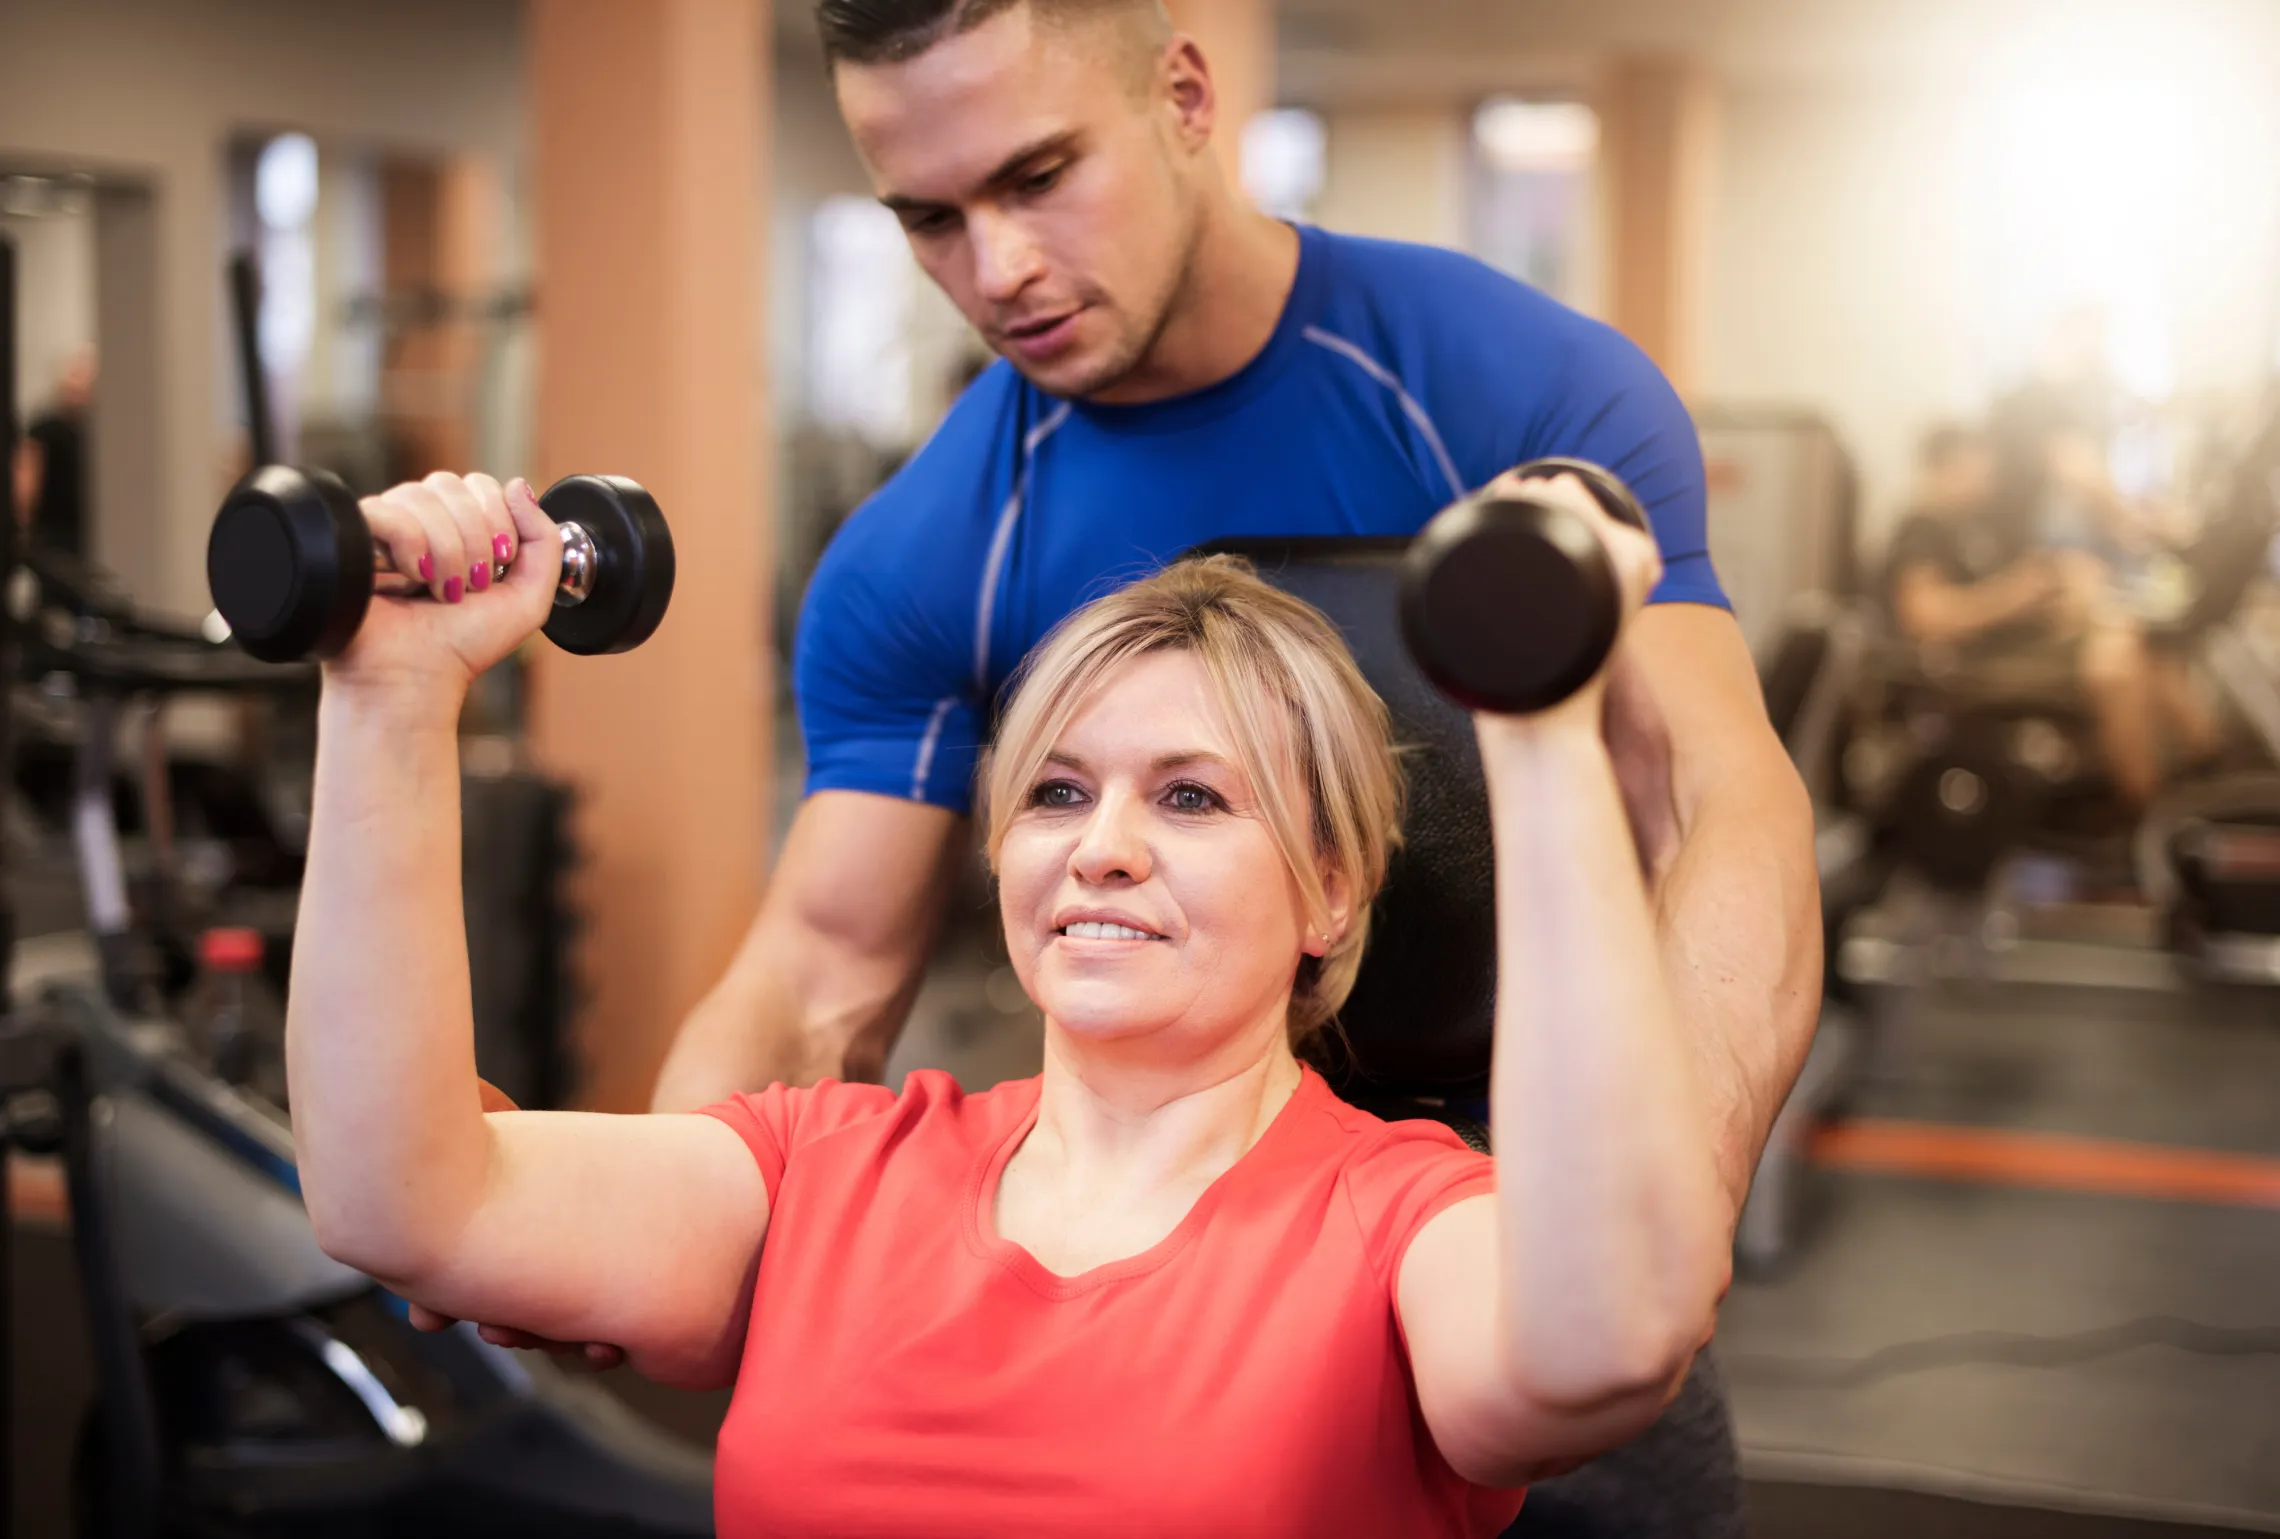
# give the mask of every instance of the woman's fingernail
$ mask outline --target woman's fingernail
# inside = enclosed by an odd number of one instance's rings
[[[513,547],[510,537],[503,533],[494,536],[493,545],[496,560],[502,565],[512,561]]]
[[[444,586],[445,602],[455,604],[462,601],[464,590],[462,579],[455,576],[446,580]]]
[[[432,556],[423,554],[418,560],[417,565],[418,574],[422,583],[432,583],[434,579],[434,570]]]
[[[488,563],[478,563],[470,568],[469,585],[475,592],[481,592],[487,589],[491,581],[491,573]]]

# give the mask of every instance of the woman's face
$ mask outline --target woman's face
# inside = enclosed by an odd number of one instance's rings
[[[1027,789],[998,853],[1001,906],[1011,959],[1027,992],[1054,1025],[1082,1039],[1158,1045],[1170,1056],[1199,1055],[1247,1031],[1280,1035],[1300,955],[1324,949],[1307,931],[1301,894],[1265,822],[1199,660],[1189,653],[1160,651],[1120,667],[1084,703]]]

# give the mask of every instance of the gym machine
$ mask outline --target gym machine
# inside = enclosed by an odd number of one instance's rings
[[[709,1458],[641,1422],[601,1388],[543,1358],[488,1346],[469,1325],[432,1335],[413,1330],[400,1302],[320,1251],[299,1198],[289,1123],[281,1108],[217,1075],[181,1024],[153,1014],[123,950],[91,980],[73,966],[0,1016],[0,1173],[9,1147],[61,1155],[99,1393],[74,1460],[79,1531],[92,1536],[430,1534],[695,1536],[712,1532]],[[270,691],[292,676],[237,649],[91,627],[41,641],[39,668],[68,672],[86,692]],[[660,619],[671,582],[670,543],[648,541],[630,572],[605,503],[633,497],[611,482],[579,506],[604,532],[587,580],[585,624],[611,616],[600,651]],[[274,599],[269,616],[338,618],[341,588],[319,606],[299,562],[312,548],[271,530],[267,573],[294,581],[263,591],[260,573],[231,573],[232,591]],[[110,797],[81,797],[73,834],[91,906],[126,891]],[[108,786],[115,713],[89,712],[80,780]],[[0,381],[12,381],[13,261],[0,242]],[[16,627],[0,626],[0,678],[18,673]],[[0,1321],[8,1315],[7,1227],[0,1225]],[[0,518],[0,571],[13,571],[13,518]],[[9,739],[9,696],[0,694],[0,763]],[[0,897],[0,961],[15,952]],[[0,1512],[13,1492],[0,1463]]]

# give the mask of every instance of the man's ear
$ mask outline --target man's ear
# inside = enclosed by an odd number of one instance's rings
[[[1208,147],[1217,123],[1218,107],[1216,88],[1207,61],[1195,39],[1180,33],[1166,46],[1159,60],[1157,89],[1169,110],[1176,140],[1192,153]]]

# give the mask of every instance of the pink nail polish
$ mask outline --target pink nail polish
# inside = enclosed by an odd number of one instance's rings
[[[425,583],[432,583],[434,578],[434,570],[432,556],[423,554],[417,561],[417,571],[421,581]]]
[[[487,589],[491,581],[490,566],[486,563],[478,563],[470,568],[469,585],[473,591],[481,592]]]
[[[444,586],[444,597],[446,602],[454,604],[461,602],[464,594],[463,580],[455,576],[446,580]]]
[[[504,534],[494,536],[493,547],[497,563],[506,564],[512,560],[513,548],[510,538]]]

